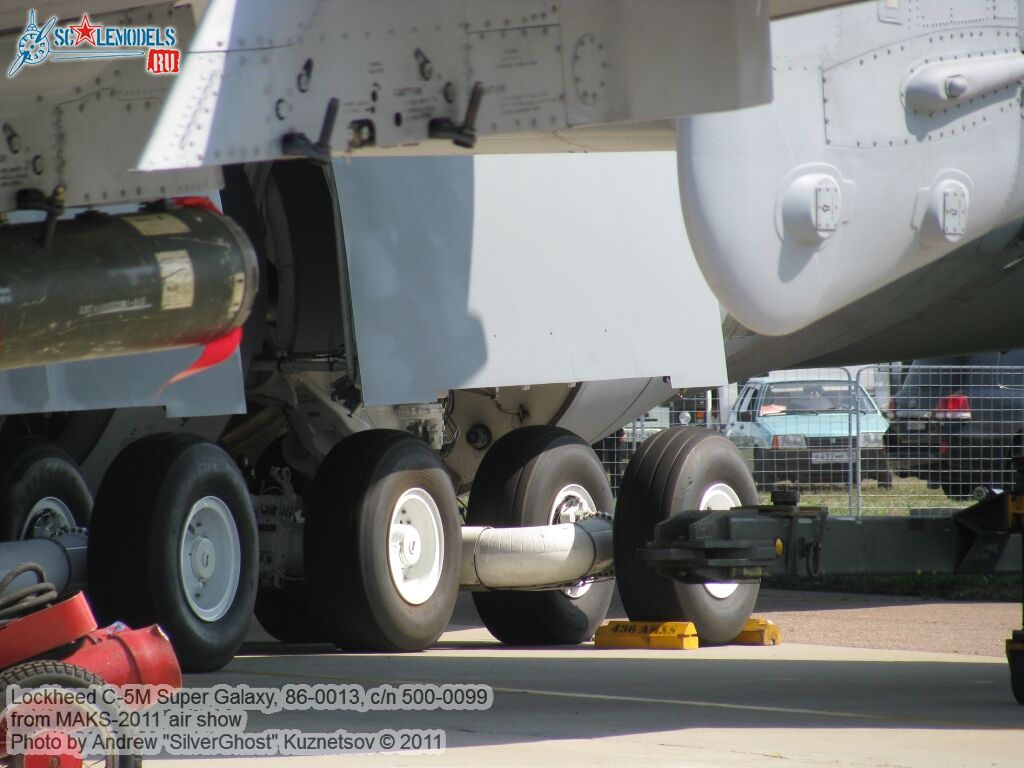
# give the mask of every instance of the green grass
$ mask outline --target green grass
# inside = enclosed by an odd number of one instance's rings
[[[861,488],[860,510],[862,515],[907,515],[912,510],[935,509],[962,509],[972,502],[951,500],[939,489],[930,489],[925,481],[917,478],[894,478],[893,486],[887,489],[879,487],[876,481],[866,480]],[[850,498],[850,488],[846,485],[816,486],[801,491],[800,504],[808,506],[826,506],[832,515],[856,514],[856,502]],[[770,491],[759,494],[759,503],[770,504]]]

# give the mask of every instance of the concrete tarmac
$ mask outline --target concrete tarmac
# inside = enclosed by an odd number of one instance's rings
[[[447,751],[440,755],[370,755],[203,759],[202,766],[400,766],[649,766],[852,766],[925,766],[1024,766],[1024,709],[1013,700],[1005,660],[992,656],[891,649],[885,650],[787,642],[784,622],[781,647],[730,647],[671,652],[600,650],[588,645],[569,649],[521,649],[498,646],[484,629],[455,624],[435,649],[419,654],[385,656],[336,653],[325,647],[290,647],[267,643],[250,643],[241,656],[220,673],[189,677],[188,685],[243,684],[278,687],[290,683],[356,683],[370,688],[384,684],[421,683],[480,683],[494,687],[494,706],[486,711],[398,711],[358,712],[312,711],[250,716],[249,729],[295,728],[305,732],[375,732],[384,729],[444,729]],[[842,611],[835,611],[832,630],[842,636]],[[177,759],[146,763],[180,766],[189,761]]]

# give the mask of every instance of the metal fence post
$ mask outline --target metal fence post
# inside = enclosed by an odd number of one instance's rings
[[[861,374],[868,368],[861,368],[857,373],[854,383],[854,391],[853,406],[855,410],[855,419],[856,471],[855,508],[855,516],[860,517],[862,513],[862,490],[863,482],[862,459],[861,413],[859,396],[862,389]]]
[[[854,427],[853,405],[854,401],[854,384],[849,369],[841,368],[847,379],[848,387],[847,410],[847,463],[848,485],[848,504],[847,513],[852,514],[855,504],[856,468],[853,454],[856,444],[853,431]]]

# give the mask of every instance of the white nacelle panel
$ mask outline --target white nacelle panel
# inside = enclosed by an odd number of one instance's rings
[[[876,0],[772,22],[774,101],[771,105],[678,120],[680,186],[688,229],[703,273],[728,311],[745,326],[762,334],[777,335],[796,331],[1024,215],[1024,189],[1019,171],[1022,139],[1020,99],[1024,62],[1015,4],[985,0]]]
[[[348,259],[360,377],[366,404],[430,402],[443,390],[670,376],[675,387],[714,385],[725,380],[720,308],[698,272],[688,245],[679,207],[674,153],[616,153],[599,155],[479,156],[472,158],[374,158],[335,163]]]

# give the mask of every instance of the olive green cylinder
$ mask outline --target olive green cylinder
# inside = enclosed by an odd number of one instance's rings
[[[198,208],[173,208],[118,216],[91,212],[57,223],[55,235],[45,248],[41,243],[42,223],[0,226],[0,370],[137,353],[207,343],[242,325],[248,316],[258,287],[257,259],[253,247],[239,227],[224,216]]]

